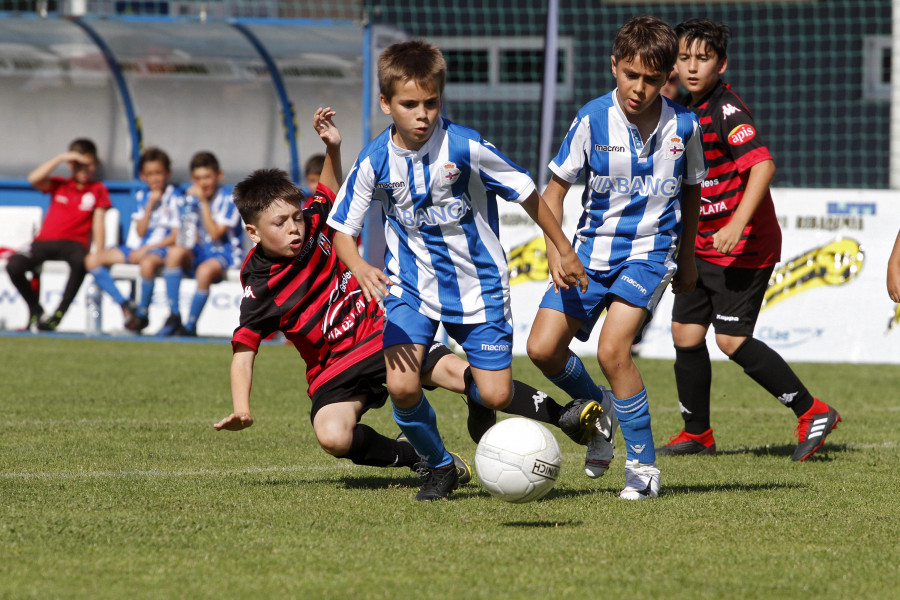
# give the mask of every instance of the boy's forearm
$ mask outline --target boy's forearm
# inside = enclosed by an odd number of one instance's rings
[[[27,178],[30,184],[35,187],[41,187],[41,184],[46,183],[54,169],[65,160],[66,153],[62,153],[42,163],[30,172]]]
[[[356,274],[360,268],[369,264],[362,258],[359,252],[356,240],[353,236],[336,230],[333,242],[334,249],[338,257],[347,267],[352,273]]]
[[[686,258],[693,260],[695,252],[696,238],[698,231],[699,213],[701,201],[701,185],[685,185],[682,197],[682,234],[678,252],[679,259]]]
[[[340,145],[326,145],[325,159],[319,181],[325,186],[336,193],[339,189],[342,182],[342,169],[340,149]]]
[[[742,228],[748,224],[765,197],[775,173],[775,168],[773,160],[767,160],[756,164],[750,169],[742,198],[732,217],[731,221]]]
[[[253,369],[255,360],[256,353],[248,348],[242,351],[237,351],[234,353],[230,371],[230,379],[233,410],[234,414],[250,414],[250,395],[252,384]]]
[[[561,229],[560,222],[557,217],[545,201],[540,196],[536,191],[521,204],[526,212],[538,225],[544,233],[547,240],[555,246],[557,250],[562,252],[567,248],[571,250],[571,246],[565,234]]]

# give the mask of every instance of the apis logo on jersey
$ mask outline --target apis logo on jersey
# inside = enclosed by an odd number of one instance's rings
[[[748,124],[742,124],[732,130],[728,135],[728,140],[731,145],[736,146],[741,145],[748,142],[754,138],[756,134],[756,131],[754,127]]]
[[[734,114],[742,111],[736,107],[731,104],[727,104],[722,107],[723,117],[724,119]]]

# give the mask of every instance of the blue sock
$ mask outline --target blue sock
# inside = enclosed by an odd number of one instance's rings
[[[656,458],[651,426],[651,419],[646,388],[643,388],[638,394],[626,399],[613,398],[615,410],[626,446],[628,460],[636,459],[644,463],[655,462]]]
[[[140,300],[137,311],[138,316],[145,318],[148,316],[149,308],[151,303],[154,286],[154,277],[146,278],[141,277],[139,282]]]
[[[165,268],[163,272],[163,276],[166,286],[166,293],[171,314],[180,316],[179,302],[180,286],[182,276],[182,272],[181,268]]]
[[[195,331],[197,321],[209,297],[209,290],[197,290],[194,295],[190,307],[189,314],[185,323],[185,329],[189,331]]]
[[[582,399],[589,398],[601,403],[603,399],[602,388],[596,385],[585,369],[583,364],[579,357],[571,353],[569,359],[563,371],[554,375],[547,377],[550,381],[559,387],[574,399]]]
[[[419,402],[413,407],[402,409],[393,404],[393,412],[394,418],[401,430],[419,454],[432,467],[441,467],[452,463],[453,459],[444,446],[437,428],[435,412],[423,393]]]
[[[112,277],[108,267],[104,266],[99,266],[89,271],[93,276],[98,287],[109,295],[117,304],[121,305],[125,303],[125,299],[115,284],[115,281]]]

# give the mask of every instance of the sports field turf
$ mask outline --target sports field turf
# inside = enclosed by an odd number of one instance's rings
[[[582,474],[583,449],[560,435],[564,470],[557,486],[542,502],[514,506],[492,498],[475,481],[460,488],[449,502],[416,503],[417,478],[407,469],[362,468],[325,455],[316,444],[308,418],[309,403],[299,354],[287,346],[264,346],[258,359],[253,392],[254,426],[242,432],[216,432],[211,424],[230,413],[228,343],[159,343],[9,335],[0,337],[3,429],[0,440],[0,598],[799,598],[898,598],[900,542],[898,366],[813,364],[794,365],[814,393],[834,405],[845,420],[809,463],[792,463],[794,417],[729,363],[714,363],[713,418],[719,457],[660,457],[663,493],[654,501],[628,502],[616,498],[624,480],[622,440],[609,474],[591,481]],[[650,395],[654,429],[658,446],[680,429],[671,362],[639,360]],[[433,393],[432,398],[447,445],[472,461],[475,447],[466,435],[464,402],[452,393]],[[513,365],[516,376],[563,399],[523,357]],[[391,436],[398,431],[387,408],[367,414],[364,421]],[[596,361],[585,359],[597,377]]]

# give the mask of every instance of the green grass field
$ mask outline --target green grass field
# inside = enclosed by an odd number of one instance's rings
[[[490,497],[476,481],[460,488],[449,502],[416,503],[417,480],[410,470],[363,468],[326,456],[317,446],[309,421],[302,364],[293,348],[266,345],[258,357],[253,399],[255,426],[242,432],[216,432],[211,424],[230,412],[228,373],[231,353],[229,344],[156,343],[52,337],[0,336],[3,429],[0,445],[0,598],[897,598],[900,579],[900,503],[897,499],[900,415],[896,400],[900,366],[795,364],[797,372],[815,394],[835,405],[845,420],[809,463],[792,463],[794,415],[750,381],[734,363],[714,363],[713,418],[719,457],[660,457],[663,491],[657,500],[634,503],[616,498],[623,483],[623,449],[604,478],[590,481],[582,472],[583,449],[559,435],[564,467],[558,485],[544,501],[514,506]],[[658,446],[680,429],[671,362],[639,360],[651,398],[654,429]],[[475,447],[466,434],[464,402],[450,393],[433,393],[432,398],[447,445],[472,461]],[[562,399],[526,358],[516,358],[514,374]],[[365,422],[390,435],[398,432],[388,409],[367,413]],[[596,362],[585,360],[599,378]]]

